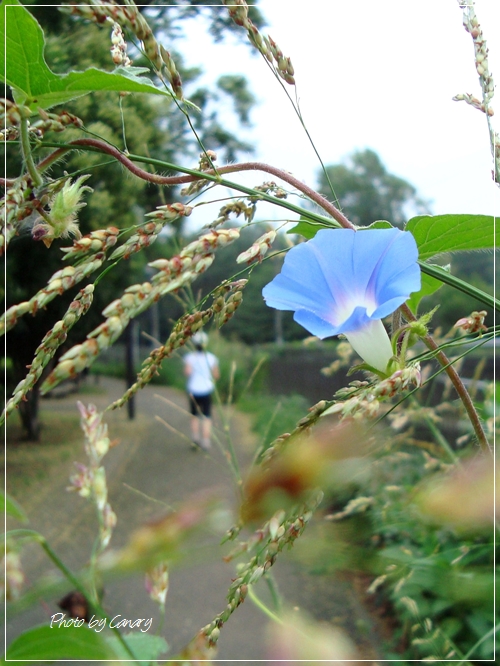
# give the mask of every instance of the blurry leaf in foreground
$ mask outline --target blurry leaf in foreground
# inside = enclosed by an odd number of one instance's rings
[[[17,636],[8,648],[5,661],[15,661],[19,664],[28,663],[34,661],[38,662],[68,660],[77,660],[82,659],[99,661],[112,659],[117,656],[101,635],[85,626],[78,627],[72,626],[66,627],[61,631],[46,624],[28,630]]]
[[[270,627],[268,653],[270,662],[275,660],[287,663],[294,663],[299,660],[306,665],[312,664],[322,660],[333,661],[340,663],[349,662],[353,664],[362,663],[356,661],[356,654],[354,646],[341,630],[328,624],[318,623],[297,614],[286,614],[282,624],[273,623]]]
[[[355,476],[359,479],[359,474],[369,464],[368,459],[361,460],[361,456],[366,456],[365,438],[360,428],[352,424],[335,425],[332,429],[331,423],[315,430],[312,435],[302,435],[285,442],[279,454],[253,468],[245,487],[245,501],[241,509],[241,517],[244,522],[265,519],[280,509],[287,510],[299,502],[307,502],[307,498],[312,490],[319,487],[326,493],[328,489],[342,486]]]
[[[145,666],[166,652],[169,648],[167,643],[163,637],[144,633],[129,633],[123,636],[126,642],[133,652],[141,661],[135,662]],[[118,655],[122,661],[130,661],[129,655],[116,635],[111,635],[106,637],[106,643],[110,646],[114,653]]]
[[[416,498],[421,510],[434,521],[446,524],[450,524],[462,529],[476,531],[490,531],[493,526],[495,506],[495,464],[491,458],[484,457],[470,461],[446,476],[435,477],[421,487]],[[500,466],[497,466],[496,510],[500,511],[500,495],[498,487],[498,480],[500,476]]]
[[[178,509],[157,520],[148,522],[133,532],[127,545],[120,551],[108,554],[102,558],[101,565],[104,570],[112,570],[124,572],[141,571],[147,571],[156,565],[167,560],[175,560],[186,555],[182,548],[192,533],[209,525],[213,527],[211,517],[214,510],[219,508],[220,504],[214,494],[203,493],[195,496],[182,504]]]

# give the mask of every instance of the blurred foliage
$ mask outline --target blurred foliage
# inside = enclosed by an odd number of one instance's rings
[[[441,484],[447,483],[454,469],[434,444],[421,442],[419,446],[405,444],[406,436],[395,437],[386,430],[378,440],[385,443],[373,451],[371,464],[346,484],[332,484],[327,492],[330,525],[316,530],[312,542],[300,544],[296,553],[316,573],[323,574],[341,569],[362,570],[373,575],[367,591],[373,606],[381,609],[393,626],[385,657],[400,659],[455,659],[463,657],[494,626],[494,569],[493,522],[477,516],[471,520],[468,499],[463,492],[471,480],[467,475],[446,493],[446,506],[453,506],[455,522],[450,524],[449,516],[438,512],[436,502],[424,513],[420,498],[429,496],[429,481],[439,490]],[[492,657],[493,633],[472,656],[478,659]],[[486,509],[493,512],[493,486],[485,477],[483,487],[487,496]],[[484,503],[472,509],[485,511]]]
[[[252,416],[252,429],[257,435],[261,452],[265,451],[269,444],[282,434],[293,430],[296,424],[309,407],[309,401],[301,394],[281,395],[271,395],[259,390],[258,394],[253,392],[242,399],[238,402],[238,407]]]

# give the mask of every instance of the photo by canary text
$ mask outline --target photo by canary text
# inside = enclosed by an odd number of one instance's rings
[[[138,629],[143,633],[148,632],[152,625],[153,618],[148,618],[130,619],[124,618],[119,614],[109,620],[109,629],[121,628]],[[50,628],[80,627],[86,625],[86,620],[81,618],[66,617],[66,614],[61,612],[51,615]],[[88,622],[88,627],[97,632],[101,632],[108,624],[108,618],[97,618],[93,615]]]

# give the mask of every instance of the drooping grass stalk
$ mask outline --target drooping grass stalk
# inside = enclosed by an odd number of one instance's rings
[[[258,462],[260,457],[265,450],[266,442],[267,439],[272,426],[276,418],[282,407],[282,402],[278,401],[271,415],[264,433],[261,438],[261,444],[256,450],[253,458],[251,467],[254,467]]]
[[[319,162],[329,188],[334,198],[335,205],[341,210],[341,206],[326,168],[322,159],[310,134],[300,109],[300,105],[298,99],[297,89],[295,87],[295,102],[293,99],[282,80],[277,74],[267,59],[263,56],[264,61],[273,73],[291,104],[314,152]]]
[[[268,360],[268,356],[264,356],[259,359],[252,372],[243,389],[240,394],[240,398],[244,396],[248,392],[251,387],[256,376],[260,370],[263,364]]]
[[[267,585],[276,610],[281,612],[282,608],[282,600],[275,577],[272,570],[267,571],[264,579]]]
[[[269,618],[275,622],[282,625],[284,624],[283,620],[269,609],[259,598],[254,591],[253,585],[248,585],[248,597],[254,604],[260,610]]]
[[[123,98],[120,94],[119,101],[119,106],[121,122],[122,134],[123,143],[124,147],[124,151],[126,154],[130,154],[129,153],[126,136],[125,120],[124,113],[123,102]]]
[[[498,624],[481,637],[470,649],[464,656],[461,661],[457,662],[457,666],[461,666],[464,664],[469,664],[469,659],[474,653],[480,645],[500,630],[500,624]]]
[[[89,562],[90,582],[90,588],[92,603],[98,603],[99,599],[96,582],[96,578],[97,562],[98,558],[101,548],[100,538],[96,537],[93,545],[91,553]],[[102,519],[99,515],[99,527],[102,523]]]
[[[342,210],[340,202],[337,196],[332,183],[328,172],[311,136],[303,118],[299,103],[297,96],[297,90],[296,92],[296,103],[293,105],[300,122],[313,149],[320,164],[323,173],[327,182],[329,188],[334,198],[335,205],[341,210]]]
[[[191,439],[186,435],[163,419],[159,416],[155,414],[155,419],[176,435],[182,438],[183,439],[192,446],[193,443]]]
[[[494,111],[491,103],[494,95],[495,88],[493,76],[489,69],[488,50],[483,31],[475,13],[474,1],[466,2],[459,0],[458,4],[463,10],[463,25],[465,29],[472,37],[474,46],[474,63],[478,74],[481,91],[481,101],[468,94],[460,94],[453,97],[455,101],[465,101],[485,114],[487,122],[493,164],[494,182],[500,186],[500,155],[499,146],[500,138],[493,125],[492,118]]]
[[[134,39],[130,40],[133,42],[138,51],[140,51],[145,58],[149,60],[150,64],[157,74],[162,84],[166,91],[170,96],[172,101],[176,105],[178,110],[184,115],[191,131],[203,154],[216,173],[217,173],[217,168],[214,164],[204,145],[202,140],[197,131],[186,107],[190,104],[197,109],[197,107],[193,104],[184,99],[180,100],[173,91],[169,88],[165,79],[161,72],[157,70],[154,62],[150,59],[145,51],[141,49]],[[131,4],[129,0],[125,0],[125,4]]]
[[[233,474],[239,498],[243,500],[243,480],[238,460],[232,439],[230,429],[230,420],[227,416],[222,408],[222,402],[220,393],[215,385],[215,393],[217,401],[220,408],[219,413],[222,423],[222,427],[227,448],[226,450],[219,440],[218,443],[229,464],[229,467]],[[228,406],[231,404],[234,381],[234,374],[236,367],[233,361],[231,369],[229,392],[227,402]]]

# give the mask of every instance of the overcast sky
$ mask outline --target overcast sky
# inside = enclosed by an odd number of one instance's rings
[[[293,63],[302,112],[322,159],[326,164],[339,162],[355,149],[371,148],[378,153],[389,171],[406,179],[417,187],[420,196],[430,201],[433,213],[471,213],[500,214],[499,190],[491,181],[491,157],[485,115],[463,102],[451,101],[458,92],[470,92],[480,97],[478,77],[475,70],[472,39],[462,26],[462,12],[456,0],[385,1],[365,0],[261,0],[258,5],[268,22],[264,32],[270,34]],[[255,143],[255,158],[288,170],[308,184],[316,186],[319,163],[288,101],[261,57],[251,57],[249,49],[231,39],[214,47],[202,23],[191,23],[186,44],[180,45],[190,64],[204,64],[207,81],[215,80],[222,73],[245,73],[259,101],[252,115],[253,129],[247,134]],[[500,23],[500,2],[496,0],[476,0],[476,11],[490,48],[490,70],[500,78],[500,45],[492,39]],[[252,186],[264,180],[253,176],[230,176]],[[494,119],[500,118],[500,103]]]

